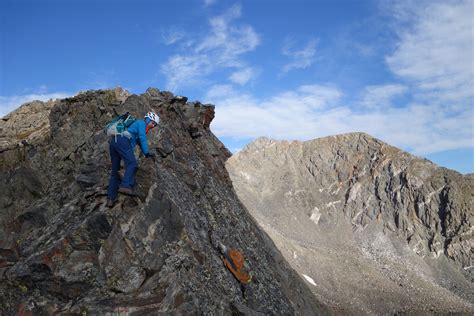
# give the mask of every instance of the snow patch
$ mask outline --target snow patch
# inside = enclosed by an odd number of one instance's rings
[[[312,221],[316,224],[320,223],[319,222],[319,220],[321,216],[321,214],[318,207],[315,207],[312,211],[312,213],[310,217],[311,222]]]
[[[315,286],[317,286],[317,285],[314,280],[310,277],[304,274],[302,274],[305,279],[310,283]]]

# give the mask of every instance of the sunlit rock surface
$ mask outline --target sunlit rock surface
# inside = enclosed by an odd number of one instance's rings
[[[238,196],[261,226],[272,238],[285,257],[305,279],[317,298],[329,305],[356,314],[441,313],[456,312],[474,314],[473,273],[473,254],[474,178],[435,165],[429,161],[416,157],[362,133],[353,133],[300,142],[277,141],[261,137],[230,158],[226,164]]]

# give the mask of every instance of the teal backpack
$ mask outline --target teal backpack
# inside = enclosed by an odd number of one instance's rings
[[[117,135],[124,136],[128,138],[131,138],[131,134],[126,130],[137,120],[128,112],[126,112],[126,113],[117,117],[116,117],[110,122],[106,125],[105,130],[105,131],[108,136],[114,136],[116,137]]]

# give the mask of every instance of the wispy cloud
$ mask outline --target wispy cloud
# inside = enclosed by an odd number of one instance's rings
[[[408,89],[406,86],[399,84],[389,84],[385,85],[371,86],[366,86],[362,100],[358,104],[358,105],[368,109],[379,108],[386,108],[387,106],[391,106],[393,99],[406,93]]]
[[[163,43],[167,45],[171,45],[176,43],[184,38],[185,38],[186,34],[184,31],[176,27],[175,27],[170,28],[165,30],[162,30],[161,35]]]
[[[293,49],[291,43],[286,43],[283,48],[282,53],[290,58],[290,62],[286,64],[282,67],[282,73],[285,74],[292,70],[301,69],[305,69],[309,67],[313,64],[315,60],[316,50],[316,40],[310,40],[304,48],[300,49]]]
[[[56,99],[65,98],[71,95],[67,93],[61,92],[57,92],[55,93],[48,93],[30,94],[24,95],[4,96],[0,96],[0,117],[3,117],[17,108],[22,104],[36,100],[43,101],[47,101],[51,99]]]
[[[200,79],[204,78],[210,74],[223,69],[235,69],[240,70],[248,67],[242,57],[242,55],[255,49],[260,41],[259,36],[250,25],[240,25],[234,22],[241,16],[241,7],[238,5],[234,5],[223,14],[210,19],[210,31],[198,40],[199,44],[193,49],[187,49],[185,52],[171,56],[166,63],[161,66],[161,72],[166,76],[168,88],[174,90],[179,86],[184,86],[198,83]]]
[[[218,1],[216,0],[204,0],[204,6],[205,6],[207,7],[212,5]]]
[[[254,69],[250,67],[246,67],[235,72],[229,77],[229,80],[235,83],[240,85],[244,85],[257,76],[257,71]]]
[[[395,51],[391,55],[387,56],[386,61],[390,69],[401,78],[412,84],[417,90],[419,96],[433,102],[439,103],[456,102],[471,102],[474,95],[474,65],[473,61],[474,25],[472,14],[474,10],[474,5],[471,0],[422,4],[428,6],[422,8],[407,4],[401,6],[397,6],[393,13],[400,24],[397,24],[400,40]]]
[[[220,100],[228,98],[236,95],[236,92],[231,84],[218,84],[210,87],[205,97],[206,100]]]

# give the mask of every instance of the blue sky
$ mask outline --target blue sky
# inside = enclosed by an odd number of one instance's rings
[[[45,100],[73,95],[82,90],[111,88],[119,85],[133,93],[142,93],[150,86],[216,105],[216,116],[210,128],[234,152],[259,136],[286,139],[306,140],[341,133],[362,131],[416,155],[425,157],[440,165],[465,173],[474,172],[474,116],[472,108],[474,96],[474,1],[424,1],[276,0],[229,1],[215,0],[188,1],[36,0],[0,0],[0,117],[31,99]]]

